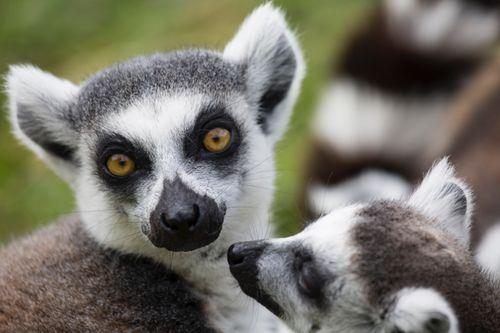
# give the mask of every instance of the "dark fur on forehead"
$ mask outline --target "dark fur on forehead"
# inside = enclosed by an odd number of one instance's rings
[[[500,302],[493,286],[479,270],[467,249],[455,247],[455,243],[447,241],[446,234],[437,235],[439,229],[431,229],[433,223],[403,204],[389,201],[379,201],[370,204],[359,212],[362,221],[353,228],[353,240],[358,251],[353,257],[356,274],[363,280],[366,293],[373,306],[380,307],[387,303],[393,295],[403,288],[412,287],[426,287],[433,288],[443,295],[458,315],[462,332],[495,332],[498,327],[493,316],[499,316]]]
[[[230,91],[244,91],[244,67],[224,61],[218,53],[201,50],[185,50],[176,52],[157,54],[150,56],[138,57],[111,67],[95,75],[85,82],[78,97],[73,114],[75,122],[81,125],[91,123],[104,114],[115,111],[146,95],[164,92],[169,93],[182,93],[183,91],[216,95],[225,94]]]

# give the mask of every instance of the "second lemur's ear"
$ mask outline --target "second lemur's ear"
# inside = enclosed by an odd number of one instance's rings
[[[257,119],[264,132],[275,142],[282,136],[287,126],[290,114],[299,92],[305,69],[303,57],[296,38],[287,25],[282,11],[268,3],[259,7],[246,19],[233,39],[229,42],[224,51],[224,59],[242,64],[246,70],[247,97],[251,104],[259,107],[259,113]]]
[[[11,66],[6,78],[5,86],[9,104],[10,119],[15,134],[21,141],[43,159],[61,176],[66,180],[72,182],[74,175],[74,169],[77,164],[75,154],[77,146],[78,136],[70,117],[70,105],[78,92],[78,87],[68,81],[60,79],[35,67],[27,65]]]
[[[432,168],[426,176],[421,184],[412,195],[409,200],[409,204],[426,216],[436,220],[443,229],[451,234],[460,242],[465,246],[469,246],[469,232],[473,207],[473,200],[472,193],[468,186],[461,180],[456,177],[454,169],[449,163],[446,157]]]
[[[390,303],[391,307],[387,312],[385,326],[387,332],[397,332],[406,333],[417,332],[440,333],[458,333],[459,329],[458,320],[452,308],[445,298],[433,289],[427,288],[405,288],[396,293]]]

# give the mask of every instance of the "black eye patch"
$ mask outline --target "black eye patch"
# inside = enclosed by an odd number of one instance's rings
[[[322,270],[319,264],[314,259],[310,251],[302,247],[298,247],[295,252],[293,267],[296,278],[297,288],[300,294],[320,308],[324,307],[326,301],[324,291],[325,286],[327,282],[326,274]]]
[[[196,162],[202,162],[209,163],[217,167],[220,171],[224,171],[228,173],[232,172],[231,167],[235,165],[240,154],[242,143],[241,127],[234,120],[224,109],[224,107],[217,105],[209,105],[199,114],[192,129],[186,133],[183,144],[184,154],[186,159],[190,159]],[[217,128],[221,128],[230,132],[230,141],[227,149],[221,152],[211,152],[205,148],[203,143],[205,135],[211,130]]]
[[[135,191],[140,180],[152,170],[152,160],[146,149],[137,142],[133,142],[129,140],[121,135],[112,133],[114,134],[99,134],[99,138],[95,156],[96,172],[103,181],[103,183],[114,190],[116,194],[129,199]],[[109,172],[107,168],[107,162],[109,158],[116,154],[122,154],[127,156],[134,161],[135,165],[134,171],[126,177],[118,177]]]

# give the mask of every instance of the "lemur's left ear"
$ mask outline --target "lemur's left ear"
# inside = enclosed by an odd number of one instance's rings
[[[386,332],[399,332],[403,333],[418,332],[441,333],[459,333],[459,327],[457,318],[449,303],[435,290],[427,288],[404,288],[397,293],[392,301],[387,303],[391,304],[391,309],[387,312],[386,321]]]
[[[275,143],[283,134],[287,126],[290,114],[299,92],[305,69],[303,57],[295,36],[288,27],[283,14],[280,10],[268,3],[259,7],[246,19],[233,39],[229,42],[224,51],[224,59],[245,65],[246,71],[247,98],[251,104],[259,106],[259,113],[257,119],[263,130]]]
[[[473,207],[473,195],[467,184],[456,177],[454,169],[449,163],[446,157],[432,168],[426,176],[421,184],[409,199],[409,204],[428,217],[436,220],[444,229],[455,237],[465,246],[469,246],[469,232]]]
[[[70,110],[70,105],[78,92],[79,88],[71,82],[58,78],[33,66],[27,65],[11,66],[6,77],[5,87],[9,102],[10,119],[16,136],[27,146],[52,167],[63,178],[71,183],[74,176],[74,168],[77,163],[74,155],[77,145],[78,135],[72,125]]]

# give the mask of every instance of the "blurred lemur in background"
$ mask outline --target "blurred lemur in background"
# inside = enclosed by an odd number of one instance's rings
[[[241,293],[229,272],[226,260],[226,250],[233,242],[264,237],[271,227],[268,223],[274,177],[274,146],[284,132],[304,74],[304,63],[296,38],[287,26],[281,11],[267,3],[254,11],[222,52],[192,49],[136,58],[110,67],[77,85],[28,65],[12,66],[6,80],[11,122],[17,137],[53,168],[74,189],[79,211],[78,217],[64,219],[27,237],[13,242],[0,250],[0,332],[52,331],[277,332],[279,324],[273,315]]]
[[[500,285],[477,265],[469,249],[469,231],[473,206],[472,195],[467,185],[456,177],[451,166],[444,159],[432,170],[409,198],[396,200],[387,199],[355,204],[338,209],[314,222],[297,235],[282,239],[238,243],[229,248],[228,257],[231,270],[245,292],[256,299],[286,321],[296,332],[311,333],[347,332],[354,333],[493,333],[500,332]]]
[[[336,67],[331,83],[325,92],[313,121],[313,144],[304,181],[303,202],[309,217],[313,218],[348,203],[373,198],[393,198],[409,192],[408,182],[413,183],[428,169],[436,156],[428,156],[430,151],[447,135],[448,123],[458,120],[446,116],[450,107],[482,66],[491,59],[493,47],[498,38],[500,22],[500,2],[495,0],[384,0],[376,8],[370,20],[351,37]]]

